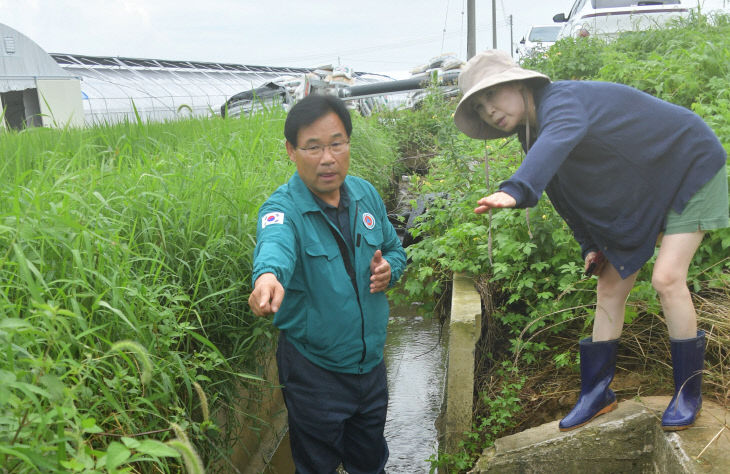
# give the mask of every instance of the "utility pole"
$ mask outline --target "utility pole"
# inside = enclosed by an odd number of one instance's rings
[[[509,14],[510,34],[510,51],[511,57],[514,57],[514,49],[513,32],[513,15]]]
[[[476,53],[476,49],[475,16],[475,0],[467,0],[467,60],[471,59]]]
[[[496,18],[496,0],[492,0],[492,17],[493,39],[493,49],[497,49],[497,39]]]

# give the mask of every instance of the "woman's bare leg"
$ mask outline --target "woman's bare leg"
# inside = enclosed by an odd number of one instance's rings
[[[670,339],[688,339],[697,337],[697,316],[686,281],[689,265],[704,236],[704,232],[699,231],[694,233],[672,234],[663,236],[659,252],[652,275],[652,285],[658,293],[668,328]]]
[[[624,321],[626,301],[635,282],[638,271],[623,280],[611,263],[606,262],[598,276],[597,293],[597,302],[593,330],[593,342],[618,339],[621,334]]]

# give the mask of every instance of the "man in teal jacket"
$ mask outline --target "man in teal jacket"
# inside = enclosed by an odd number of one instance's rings
[[[289,431],[293,457],[298,473],[331,473],[341,462],[350,474],[383,472],[389,451],[383,435],[387,405],[387,385],[383,355],[389,311],[385,290],[396,282],[405,268],[406,256],[394,229],[390,223],[382,200],[372,185],[365,180],[347,175],[349,164],[349,144],[352,127],[349,112],[342,101],[332,96],[312,95],[299,102],[290,110],[285,123],[286,150],[298,169],[288,183],[278,188],[260,208],[253,271],[254,288],[248,303],[257,316],[274,315],[274,323],[280,330],[277,364],[289,418]]]

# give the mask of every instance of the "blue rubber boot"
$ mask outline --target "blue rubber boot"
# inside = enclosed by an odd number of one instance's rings
[[[675,389],[674,395],[662,417],[662,428],[667,431],[674,431],[683,430],[693,425],[702,406],[701,389],[705,350],[705,331],[698,331],[697,337],[693,338],[680,340],[670,339],[671,351]]]
[[[595,342],[589,337],[580,341],[580,356],[581,392],[578,401],[571,411],[560,421],[559,426],[560,431],[569,431],[585,425],[595,417],[613,410],[617,407],[616,397],[613,391],[608,388],[613,379],[615,371],[618,339]]]

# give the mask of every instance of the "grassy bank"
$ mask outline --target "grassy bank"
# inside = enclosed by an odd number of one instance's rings
[[[29,129],[19,133],[7,132],[0,137],[0,316],[0,382],[0,465],[8,472],[177,472],[183,464],[198,463],[190,454],[197,450],[200,465],[224,469],[231,441],[212,421],[227,417],[224,410],[235,409],[235,385],[257,379],[258,354],[269,345],[273,331],[269,320],[253,318],[247,307],[258,206],[295,171],[283,148],[283,112],[269,112],[239,119],[204,119],[158,124],[124,124],[80,130]],[[395,155],[385,132],[356,118],[351,172],[371,180],[382,192],[388,192]]]

